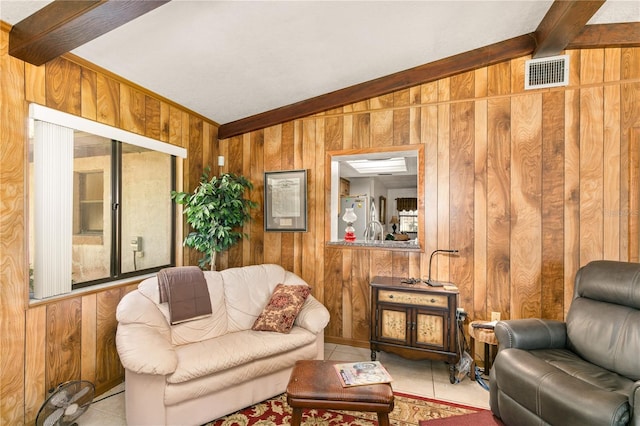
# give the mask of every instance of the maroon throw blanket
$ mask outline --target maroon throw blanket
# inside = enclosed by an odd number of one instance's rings
[[[160,303],[168,302],[170,315],[170,321],[171,325],[208,316],[212,314],[211,302],[205,278],[203,273],[198,267],[192,266],[180,267],[166,268],[159,271],[157,275],[160,295]]]

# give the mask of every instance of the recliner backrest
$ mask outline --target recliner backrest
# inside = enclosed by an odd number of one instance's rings
[[[590,362],[634,380],[640,380],[640,306],[640,264],[610,261],[595,261],[586,265],[578,271],[575,281],[574,297],[567,318],[567,344],[570,349],[583,358]]]

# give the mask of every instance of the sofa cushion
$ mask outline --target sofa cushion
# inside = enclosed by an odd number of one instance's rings
[[[270,357],[274,355],[283,354],[316,341],[316,335],[300,327],[294,327],[289,334],[272,333],[248,330],[231,333],[212,339],[188,345],[184,345],[176,348],[178,360],[178,365],[174,373],[167,378],[168,383],[179,383],[195,379],[257,360]]]
[[[277,284],[281,283],[289,284],[286,279],[286,271],[280,265],[266,264],[264,265],[254,265],[243,267],[226,269],[220,272],[223,279],[228,319],[228,332],[236,332],[250,329],[266,304]]]
[[[227,316],[222,277],[219,272],[211,271],[205,271],[204,274],[206,280],[210,298],[212,311],[212,315],[207,317],[171,326],[171,341],[173,345],[182,345],[210,339],[225,334],[228,327]],[[142,294],[154,303],[156,308],[164,315],[167,324],[170,324],[170,315],[168,303],[159,303],[160,298],[157,278],[153,277],[143,281],[139,284],[138,289]]]
[[[268,302],[252,326],[252,330],[261,331],[270,331],[282,333],[289,333],[298,314],[310,292],[310,288],[305,285],[290,285],[278,284],[274,290]]]
[[[528,351],[509,347],[499,352],[493,367],[495,375],[500,378],[498,385],[500,394],[508,397],[549,424],[577,425],[594,424],[626,424],[631,416],[628,395],[633,385],[633,381],[589,363],[567,350],[562,349],[534,350]],[[502,404],[500,410],[501,417],[508,423],[508,415],[502,412]]]
[[[164,404],[169,405],[174,405],[220,391],[229,389],[243,382],[255,383],[255,386],[261,386],[258,378],[283,370],[290,371],[297,360],[306,359],[315,359],[318,353],[317,340],[310,343],[296,348],[292,350],[256,360],[191,380],[179,383],[167,383],[164,396]],[[273,394],[284,393],[290,374],[286,374],[280,383],[268,383],[275,390]],[[275,336],[289,336],[272,333],[263,333]]]

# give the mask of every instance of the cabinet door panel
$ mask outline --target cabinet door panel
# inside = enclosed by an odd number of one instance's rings
[[[403,308],[398,308],[381,304],[380,303],[379,308],[380,315],[379,320],[379,328],[378,337],[380,341],[384,341],[396,343],[408,343],[407,328],[407,310]]]
[[[422,310],[416,310],[414,346],[418,347],[422,347],[444,349],[446,344],[446,333],[447,329],[446,324],[446,317],[441,313]]]

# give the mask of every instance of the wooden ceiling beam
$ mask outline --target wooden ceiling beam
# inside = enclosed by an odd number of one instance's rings
[[[322,95],[232,122],[221,125],[218,132],[219,139],[223,139],[264,128],[277,124],[297,119],[339,107],[421,84],[430,82],[532,53],[536,45],[532,34],[527,34],[430,63]]]
[[[587,23],[605,2],[605,0],[588,1],[586,0],[556,0],[551,6],[535,31],[536,47],[531,57],[538,58],[557,55],[561,53],[569,44],[583,29]]]
[[[166,3],[171,0],[147,0],[143,1],[127,0],[56,0],[13,26],[9,35],[9,54],[26,62],[39,66],[96,38]]]
[[[566,49],[583,49],[613,47],[640,47],[640,22],[633,22],[629,23],[601,24],[586,26],[581,33],[568,44]]]

